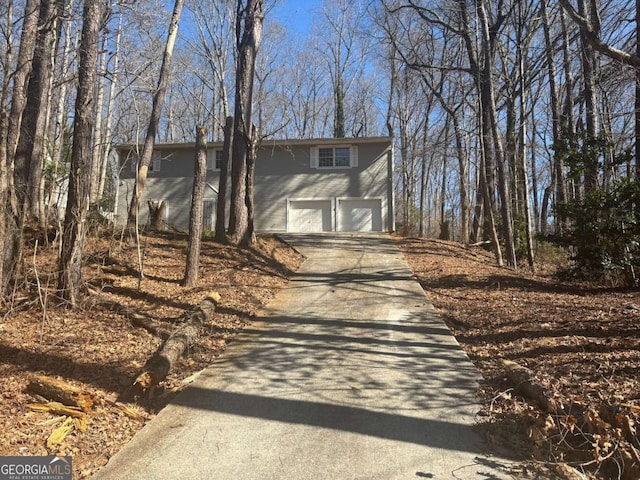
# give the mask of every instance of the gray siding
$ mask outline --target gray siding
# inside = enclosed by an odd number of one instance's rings
[[[314,140],[286,142],[282,141],[264,143],[259,150],[256,162],[255,187],[255,226],[257,231],[285,231],[287,226],[287,201],[297,199],[380,198],[382,206],[382,231],[393,230],[391,167],[392,157],[391,138],[373,139]],[[140,218],[141,225],[147,221],[146,200],[165,200],[169,203],[168,224],[186,230],[188,223],[194,164],[194,145],[158,145],[162,158],[160,170],[149,173]],[[358,166],[353,168],[319,169],[311,167],[311,147],[326,145],[358,145]],[[133,187],[134,174],[128,165],[122,165],[119,188],[118,217],[126,220],[126,211]],[[209,170],[206,181],[217,190],[220,172]],[[217,199],[217,194],[210,188],[206,188],[205,198]],[[208,147],[213,150],[221,148],[220,144],[213,144]]]

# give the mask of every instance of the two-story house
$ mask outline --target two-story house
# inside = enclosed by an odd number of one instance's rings
[[[368,138],[311,139],[299,140],[264,140],[258,149],[255,167],[255,228],[257,232],[317,232],[394,231],[393,186],[393,143],[390,137]],[[165,224],[187,230],[194,172],[195,147],[193,143],[156,145],[146,184],[140,216],[140,224],[147,223],[146,201],[166,201]],[[134,184],[138,158],[132,145],[122,145],[116,148],[120,164],[116,213],[119,221],[124,223]],[[205,192],[205,229],[212,229],[215,224],[215,217],[222,151],[222,143],[209,143],[207,150],[207,186]]]

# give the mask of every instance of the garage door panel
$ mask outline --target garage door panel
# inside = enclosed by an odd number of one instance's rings
[[[381,201],[377,199],[354,199],[344,200],[339,200],[339,217],[340,221],[339,230],[350,232],[363,232],[382,231]]]
[[[331,201],[313,201],[299,200],[289,202],[289,225],[288,230],[291,232],[316,232],[331,231]]]

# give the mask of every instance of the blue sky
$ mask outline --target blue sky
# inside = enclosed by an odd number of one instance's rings
[[[306,33],[310,28],[313,18],[317,16],[319,8],[323,4],[322,0],[278,0],[275,7],[271,11],[267,13],[270,17],[279,20],[287,30],[293,33]]]

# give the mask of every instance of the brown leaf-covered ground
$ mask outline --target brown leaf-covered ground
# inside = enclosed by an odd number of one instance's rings
[[[153,234],[141,237],[145,278],[138,282],[138,251],[112,235],[89,240],[84,275],[87,293],[77,310],[56,307],[53,287],[57,248],[29,241],[23,278],[0,320],[0,455],[72,455],[76,480],[95,472],[198,372],[224,351],[226,344],[284,284],[303,259],[276,238],[264,237],[255,249],[240,249],[204,241],[199,286],[192,288],[181,287],[186,251],[186,236],[177,234]],[[559,282],[551,275],[519,273],[495,266],[492,257],[484,250],[436,240],[396,238],[417,278],[485,379],[481,391],[485,406],[480,419],[480,431],[496,448],[518,461],[540,461],[528,467],[539,478],[567,478],[583,469],[591,478],[640,478],[633,462],[640,463],[640,446],[636,428],[640,406],[640,294],[635,292]],[[161,339],[133,325],[126,312],[135,312],[171,329],[184,313],[196,307],[213,290],[223,296],[216,318],[208,325],[202,339],[177,366],[151,404],[119,402],[140,369],[161,343]],[[28,405],[38,401],[24,390],[34,373],[59,378],[96,396],[97,402],[84,432],[74,428],[60,444],[47,446],[47,439],[63,422],[65,417],[29,410]],[[561,409],[551,414],[520,394],[506,378],[502,358],[530,368],[534,378]]]
[[[142,237],[141,246],[145,277],[138,283],[138,250],[114,237],[90,239],[86,251],[89,255],[83,272],[88,294],[77,309],[71,310],[55,306],[54,275],[57,251],[54,246],[41,248],[33,240],[29,242],[23,283],[17,287],[12,303],[5,306],[0,323],[0,455],[72,455],[75,479],[85,478],[97,470],[142,427],[144,423],[196,374],[222,353],[227,343],[286,282],[302,261],[301,256],[274,237],[261,238],[256,248],[246,249],[219,245],[207,239],[202,244],[200,276],[197,287],[186,288],[179,286],[185,269],[187,237],[179,234],[153,234]],[[157,392],[152,405],[120,402],[119,397],[126,393],[136,375],[161,343],[161,339],[140,328],[134,328],[122,306],[170,329],[183,314],[197,307],[211,290],[222,296],[215,318],[207,325],[202,339],[170,375],[164,385],[164,392]],[[31,410],[28,406],[38,401],[24,390],[35,373],[61,379],[97,397],[97,405],[89,416],[86,431],[73,430],[60,444],[47,446],[47,439],[63,422],[65,417]]]
[[[422,286],[484,378],[483,393],[485,408],[481,429],[487,439],[517,460],[535,459],[547,462],[548,475],[569,478],[567,472],[579,471],[593,478],[621,478],[636,480],[640,478],[640,443],[637,430],[640,407],[640,297],[639,291],[598,287],[577,283],[561,283],[552,275],[554,268],[545,268],[548,274],[517,273],[509,269],[497,267],[490,254],[479,248],[465,248],[457,243],[434,240],[398,239],[398,243]],[[533,379],[558,406],[557,412],[544,412],[535,401],[521,397],[516,386],[507,381],[502,358],[531,369]]]

